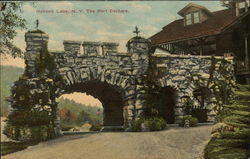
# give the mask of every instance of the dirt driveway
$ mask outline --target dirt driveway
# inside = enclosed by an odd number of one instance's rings
[[[206,143],[210,137],[211,126],[200,126],[202,127],[188,128],[173,128],[168,130],[156,132],[142,132],[138,133],[128,132],[109,132],[75,135],[67,135],[56,139],[41,143],[28,149],[5,156],[1,156],[5,159],[192,159],[197,158],[202,151]]]

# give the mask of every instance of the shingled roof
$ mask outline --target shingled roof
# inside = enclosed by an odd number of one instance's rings
[[[184,25],[184,19],[182,19],[176,20],[167,25],[159,32],[149,38],[152,42],[153,45],[161,44],[166,43],[185,40],[188,39],[193,38],[197,38],[221,33],[224,29],[235,22],[235,21],[242,16],[237,17],[235,14],[235,10],[233,9],[224,9],[226,10],[215,11],[217,12],[212,12],[213,16],[210,17],[205,21],[201,23],[185,26]]]

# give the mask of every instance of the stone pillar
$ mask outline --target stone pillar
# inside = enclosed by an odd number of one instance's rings
[[[125,103],[125,105],[123,109],[124,125],[125,131],[130,130],[131,128],[131,123],[134,119],[135,121],[136,116],[135,118],[135,99],[128,99]]]
[[[52,110],[54,123],[54,131],[56,136],[59,136],[63,134],[61,130],[60,123],[60,118],[59,113],[58,104],[55,100],[55,99],[54,97],[51,101],[52,106]]]
[[[149,54],[151,42],[150,40],[140,37],[134,37],[128,41],[126,47],[127,45],[127,51],[130,53],[134,53],[138,52],[136,53],[142,52],[147,53]]]
[[[179,124],[180,123],[182,119],[185,114],[184,113],[184,102],[182,101],[185,101],[181,98],[183,97],[179,95],[177,91],[176,100],[174,111],[175,117],[174,123],[177,124]]]
[[[118,52],[118,48],[119,44],[118,43],[104,42],[102,46],[102,51],[103,55],[107,55],[108,52]]]
[[[99,56],[97,55],[102,56],[103,54],[101,48],[101,46],[102,44],[98,42],[88,42],[86,41],[82,43],[83,49],[83,53],[84,55],[93,56]]]
[[[30,31],[25,33],[26,49],[25,57],[26,69],[26,73],[32,77],[30,78],[36,77],[37,75],[37,71],[35,70],[35,66],[38,58],[40,57],[40,53],[42,49],[42,47],[47,45],[49,39],[49,35],[43,32],[39,32],[35,30],[36,31]]]
[[[75,56],[80,54],[80,50],[81,42],[79,41],[63,41],[64,49],[66,53],[71,55]]]
[[[139,76],[145,73],[148,68],[149,63],[150,49],[151,51],[150,47],[151,43],[150,40],[140,37],[135,37],[131,39],[127,42],[127,48],[128,52],[132,54],[131,59],[132,57],[133,74],[137,76]]]

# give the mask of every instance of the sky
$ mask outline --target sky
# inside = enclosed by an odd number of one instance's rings
[[[20,30],[16,30],[18,33],[14,40],[14,44],[16,45],[24,51],[25,47],[24,34],[29,30],[35,30],[35,23],[36,19],[39,19],[39,29],[49,34],[49,42],[48,46],[49,50],[63,50],[63,40],[95,41],[110,42],[118,42],[120,52],[125,52],[126,48],[125,46],[127,41],[134,36],[133,31],[135,26],[137,26],[141,32],[140,35],[147,38],[158,32],[166,25],[173,21],[181,18],[183,18],[176,13],[189,3],[194,3],[207,7],[210,11],[214,11],[224,9],[221,5],[219,1],[140,1],[101,1],[97,2],[85,1],[42,1],[40,2],[25,2],[23,5],[22,13],[18,13],[27,20],[27,30]],[[90,104],[94,106],[102,104],[99,101],[90,96],[83,94],[74,93],[70,95],[65,95],[64,97],[69,98],[81,103]],[[20,67],[24,67],[25,65],[23,59],[15,58],[3,59],[1,56],[1,65],[12,65]],[[113,12],[119,10],[123,12]]]

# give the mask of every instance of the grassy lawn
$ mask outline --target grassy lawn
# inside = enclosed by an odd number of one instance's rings
[[[27,148],[28,146],[35,145],[35,143],[27,142],[1,142],[1,156],[9,154],[15,152],[23,150]]]

